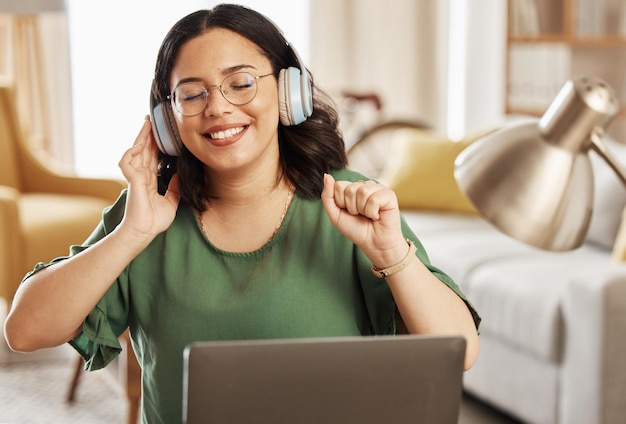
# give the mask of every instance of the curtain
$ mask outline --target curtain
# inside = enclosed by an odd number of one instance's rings
[[[69,41],[67,19],[65,12],[49,12],[40,14],[0,14],[0,40],[4,53],[0,61],[0,73],[10,80],[15,88],[18,116],[24,134],[29,145],[36,153],[43,154],[61,164],[68,165],[73,162],[73,151],[70,66],[69,55]]]

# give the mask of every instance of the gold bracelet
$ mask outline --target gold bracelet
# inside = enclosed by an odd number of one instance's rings
[[[405,257],[401,261],[394,265],[390,267],[383,269],[378,268],[372,264],[371,269],[372,273],[376,276],[380,278],[386,278],[398,272],[406,267],[412,260],[415,256],[415,253],[417,249],[415,245],[411,240],[407,238],[406,241],[409,246],[409,250]]]

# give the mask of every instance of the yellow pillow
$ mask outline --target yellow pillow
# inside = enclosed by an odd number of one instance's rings
[[[431,131],[415,129],[402,129],[394,133],[392,142],[393,150],[390,155],[390,164],[381,179],[390,189],[394,190],[398,198],[400,207],[404,209],[418,209],[459,212],[474,214],[478,213],[472,204],[459,189],[453,174],[454,170],[454,162],[458,154],[472,142],[485,134],[484,132],[466,138],[460,141],[452,141]]]

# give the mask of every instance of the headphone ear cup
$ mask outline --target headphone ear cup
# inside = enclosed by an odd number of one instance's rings
[[[150,101],[150,106],[151,124],[154,138],[161,152],[170,156],[179,156],[182,150],[183,144],[179,134],[171,106],[170,102],[158,102],[155,96],[151,92]]]
[[[301,76],[300,69],[293,67],[280,70],[278,81],[279,95],[279,111],[281,123],[286,126],[297,125],[303,123],[312,112],[312,100],[310,82],[307,74]]]
[[[312,86],[310,78],[306,68],[302,72],[300,77],[301,93],[301,98],[304,115],[307,117],[305,119],[311,116],[313,112],[313,101]]]

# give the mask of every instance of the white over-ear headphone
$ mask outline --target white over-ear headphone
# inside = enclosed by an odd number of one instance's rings
[[[301,124],[313,113],[313,98],[311,81],[308,72],[299,55],[285,38],[285,43],[289,46],[298,62],[298,67],[291,67],[280,70],[278,79],[279,101],[279,113],[281,125],[288,126]],[[171,102],[167,101],[160,102],[156,96],[156,85],[154,81],[150,95],[150,106],[151,122],[154,136],[161,152],[171,156],[177,156],[181,153],[183,144],[178,131]],[[276,26],[282,36],[282,31]]]
[[[311,82],[308,72],[296,50],[287,42],[298,61],[299,68],[291,67],[280,70],[278,83],[279,93],[280,121],[284,126],[297,125],[305,121],[313,113],[313,100]]]

